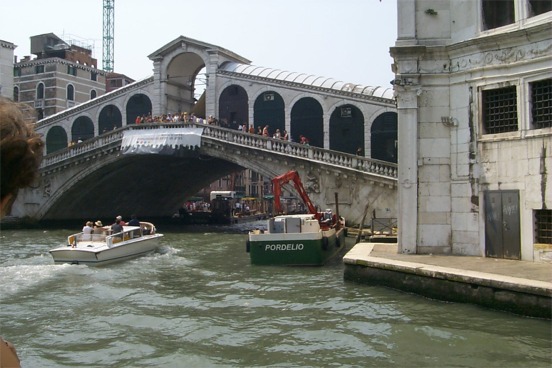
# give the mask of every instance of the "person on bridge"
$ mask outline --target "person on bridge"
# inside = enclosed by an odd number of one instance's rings
[[[38,169],[43,156],[44,143],[40,136],[34,130],[32,125],[26,119],[24,106],[4,98],[0,97],[0,163],[1,167],[0,178],[1,183],[0,190],[0,219],[10,212],[13,203],[17,196],[19,189],[30,186],[38,175]],[[0,337],[0,367],[21,367],[20,361],[14,345]]]

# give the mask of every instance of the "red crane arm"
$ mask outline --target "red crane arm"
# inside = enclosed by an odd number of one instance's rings
[[[294,170],[293,170],[272,179],[275,209],[278,214],[282,212],[280,199],[281,195],[281,186],[289,182],[289,181],[293,181],[294,186],[296,190],[307,207],[311,214],[317,214],[317,210],[311,201],[303,186],[298,173]]]

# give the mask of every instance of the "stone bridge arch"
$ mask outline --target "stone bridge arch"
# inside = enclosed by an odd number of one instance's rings
[[[132,129],[162,129],[165,134],[172,128],[183,129],[181,124],[127,126],[45,157],[44,166],[41,170],[41,181],[39,187],[22,190],[14,205],[15,216],[28,217],[44,220],[85,220],[96,219],[110,221],[118,214],[127,216],[134,213],[149,217],[166,217],[175,212],[186,198],[220,177],[245,168],[251,169],[269,179],[290,170],[298,171],[313,202],[320,207],[334,206],[337,193],[339,211],[352,223],[360,223],[366,204],[387,217],[396,217],[396,169],[393,165],[345,154],[212,126],[196,125],[202,131],[200,148],[186,151],[178,151],[178,155],[149,154],[129,155],[121,153],[121,144],[124,131]]]

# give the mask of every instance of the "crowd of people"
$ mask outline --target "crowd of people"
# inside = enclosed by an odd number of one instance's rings
[[[124,221],[121,215],[117,216],[113,224],[108,228],[103,225],[102,221],[98,220],[94,222],[90,221],[86,222],[82,230],[84,235],[101,234],[105,234],[109,229],[112,234],[119,233],[123,231],[123,226],[140,226],[140,222],[135,214],[131,214],[131,219],[128,223]]]
[[[170,113],[154,116],[150,113],[136,116],[135,124],[158,123],[165,123],[202,124],[219,126],[225,128],[233,129],[234,128],[245,133],[255,134],[267,137],[293,142],[291,135],[285,130],[281,131],[278,127],[274,132],[270,132],[270,126],[268,125],[257,124],[257,129],[255,129],[254,125],[246,122],[242,124],[238,124],[235,122],[229,124],[226,119],[219,120],[212,115],[207,118],[198,117],[194,113],[183,112],[179,113]],[[298,143],[302,144],[309,145],[309,140],[305,135],[300,135]]]

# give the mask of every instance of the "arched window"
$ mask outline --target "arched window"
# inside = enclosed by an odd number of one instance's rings
[[[15,102],[19,102],[19,88],[18,86],[14,86],[13,93],[13,99]]]
[[[41,82],[37,84],[36,93],[36,99],[39,100],[45,99],[44,98],[44,84]]]
[[[67,87],[67,100],[70,101],[74,101],[74,88],[70,83]]]
[[[90,93],[90,99],[93,99],[97,97],[97,93],[96,90],[91,90]]]

